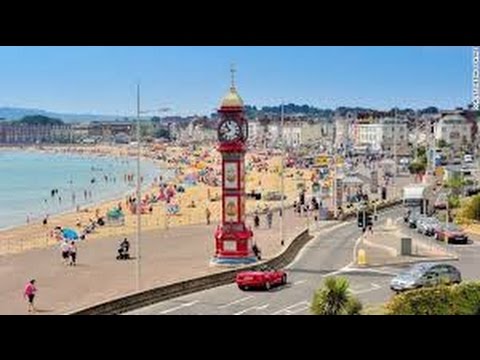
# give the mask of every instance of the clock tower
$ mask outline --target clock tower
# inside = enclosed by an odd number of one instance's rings
[[[252,250],[252,242],[253,232],[245,224],[246,201],[245,186],[245,162],[246,144],[248,136],[248,123],[245,117],[243,101],[237,92],[234,81],[234,71],[232,67],[232,83],[229,91],[223,99],[219,110],[220,118],[218,126],[218,150],[221,154],[222,160],[222,210],[221,223],[215,231],[215,254],[212,262],[216,264],[233,265],[249,264],[258,261]]]

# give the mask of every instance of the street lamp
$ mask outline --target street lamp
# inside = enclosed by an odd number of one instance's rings
[[[137,149],[137,168],[136,175],[137,179],[136,184],[136,208],[137,222],[136,245],[136,288],[139,292],[141,288],[141,212],[140,208],[141,196],[141,174],[140,170],[141,148],[141,143],[140,120],[141,114],[144,114],[156,112],[165,112],[171,110],[168,108],[162,108],[155,110],[147,110],[141,111],[140,106],[140,84],[137,84],[137,127],[136,131]]]
[[[280,231],[281,245],[284,246],[284,218],[285,214],[284,210],[284,182],[285,160],[285,152],[284,129],[284,104],[282,101],[281,108],[281,151],[281,185],[280,183],[281,189],[281,210],[280,227]]]

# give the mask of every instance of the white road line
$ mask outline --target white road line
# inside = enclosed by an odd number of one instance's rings
[[[302,284],[306,282],[306,280],[300,280],[295,282],[294,281],[293,285],[298,285]]]
[[[231,302],[218,307],[218,309],[222,309],[230,306],[233,305],[243,302],[252,298],[254,297],[252,296],[249,296],[242,298]]]
[[[385,275],[397,276],[399,273],[388,271],[384,271],[372,268],[350,268],[344,271],[345,272],[350,272],[371,273],[375,273]]]
[[[297,303],[296,303],[285,308],[279,310],[271,314],[272,315],[278,315],[282,313],[286,313],[287,315],[294,314],[298,312],[306,310],[310,305],[308,301],[302,301]],[[292,310],[297,307],[300,306],[300,308],[295,310]]]
[[[341,273],[350,271],[351,270],[350,266],[351,268],[352,263],[349,264],[340,269],[323,275],[322,277],[324,277],[333,276]]]
[[[169,309],[167,309],[159,313],[160,314],[167,314],[178,310],[183,308],[192,306],[200,301],[198,300],[194,300],[196,301],[191,301],[193,302],[183,304]]]
[[[269,307],[269,304],[265,304],[261,306],[254,306],[241,311],[233,314],[234,315],[241,315],[246,313],[247,312],[254,310],[263,310]]]
[[[375,291],[382,288],[381,286],[377,284],[371,283],[371,287],[367,289],[357,291],[351,290],[349,291],[353,294],[356,295],[369,292]]]

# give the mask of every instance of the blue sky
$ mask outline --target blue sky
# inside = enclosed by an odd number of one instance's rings
[[[260,105],[278,105],[281,101],[312,105],[324,108],[334,108],[338,106],[361,106],[387,109],[394,106],[418,108],[433,105],[445,108],[464,106],[470,101],[471,87],[471,47],[334,47],[202,47],[164,47],[0,47],[0,106],[30,107],[59,112],[129,115],[135,112],[135,85],[139,80],[142,85],[142,108],[172,107],[172,114],[208,114],[215,108],[228,89],[230,80],[230,63],[236,63],[238,89],[247,104]]]

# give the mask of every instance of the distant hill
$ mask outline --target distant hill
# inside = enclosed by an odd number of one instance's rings
[[[19,120],[27,116],[32,116],[39,115],[59,119],[67,123],[78,122],[101,121],[107,121],[122,120],[123,118],[113,115],[87,114],[66,114],[51,112],[39,109],[22,108],[4,107],[0,107],[0,121],[5,120]]]

